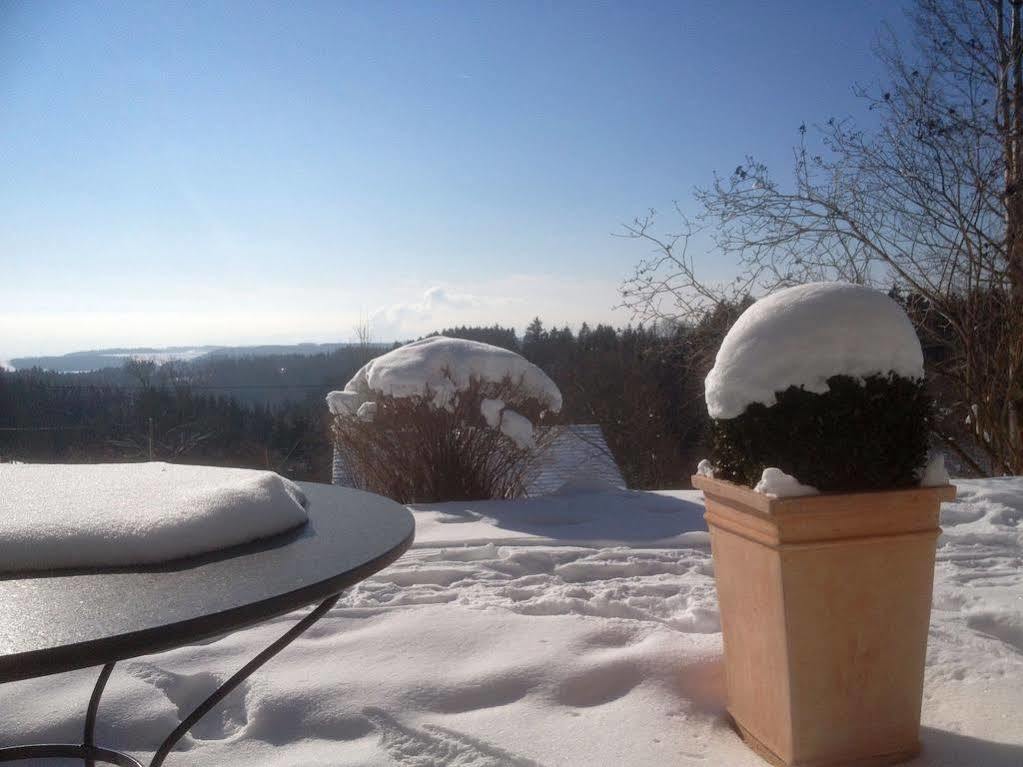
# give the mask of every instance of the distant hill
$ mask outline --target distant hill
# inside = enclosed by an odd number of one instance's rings
[[[247,346],[219,347],[208,352],[208,357],[255,357],[279,355],[296,355],[309,356],[319,354],[327,354],[351,345],[344,343],[301,343],[290,345],[269,345]]]
[[[38,368],[54,372],[69,373],[87,372],[121,367],[127,358],[134,357],[149,359],[159,363],[174,361],[192,361],[205,358],[228,357],[238,358],[247,357],[261,357],[279,355],[294,355],[309,356],[319,354],[329,354],[347,345],[340,343],[302,343],[291,345],[223,346],[206,345],[202,346],[152,348],[148,347],[103,349],[73,352],[64,355],[14,358],[7,362],[8,367],[15,370]]]
[[[161,363],[169,361],[194,360],[220,348],[215,346],[197,346],[199,347],[131,348],[115,348],[74,352],[62,355],[14,358],[8,361],[9,366],[18,371],[37,367],[48,371],[69,373],[90,371],[121,367],[127,358],[136,357],[150,359]]]

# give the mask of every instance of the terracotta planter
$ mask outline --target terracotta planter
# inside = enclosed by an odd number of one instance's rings
[[[724,639],[728,710],[749,746],[774,764],[822,767],[826,765],[887,765],[907,760],[919,751],[920,714],[940,502],[956,497],[952,485],[894,491],[774,499],[729,482],[694,475],[692,485],[704,490]]]

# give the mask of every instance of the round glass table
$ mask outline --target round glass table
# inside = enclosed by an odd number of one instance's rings
[[[150,566],[95,570],[0,573],[0,683],[95,666],[102,667],[85,713],[82,742],[69,744],[0,745],[0,762],[62,757],[129,767],[143,767],[134,757],[94,742],[94,729],[104,687],[117,661],[167,650],[231,632],[314,603],[319,603],[304,618],[215,690],[158,745],[149,765],[159,767],[183,735],[242,681],[312,625],[336,603],[342,591],[392,563],[413,543],[414,522],[410,511],[389,499],[356,490],[312,483],[299,483],[308,498],[308,524],[278,536],[196,557]]]

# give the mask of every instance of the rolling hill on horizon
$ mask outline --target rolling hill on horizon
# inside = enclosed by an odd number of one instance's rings
[[[128,358],[144,358],[160,363],[176,361],[192,361],[209,357],[256,357],[278,355],[298,355],[305,356],[330,353],[351,344],[337,342],[333,343],[302,343],[287,345],[224,346],[208,345],[159,347],[123,347],[78,351],[60,355],[55,355],[11,358],[6,365],[15,370],[25,370],[35,368],[61,373],[79,373],[121,367]]]

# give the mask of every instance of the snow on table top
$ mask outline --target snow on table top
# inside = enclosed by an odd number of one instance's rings
[[[0,464],[0,570],[8,571],[117,566],[155,563],[225,548],[280,533],[305,522],[304,495],[296,484],[269,471],[182,465],[154,462],[92,465],[44,464]]]
[[[825,282],[797,286],[781,290],[755,302],[739,318],[724,339],[706,381],[705,395],[710,415],[720,420],[740,416],[750,403],[775,404],[775,393],[791,386],[802,386],[813,393],[827,392],[827,379],[838,374],[857,377],[893,372],[910,379],[923,377],[923,355],[914,327],[901,307],[884,293],[849,283]]]
[[[451,403],[457,392],[465,390],[473,379],[498,384],[506,378],[519,382],[534,396],[556,413],[562,407],[562,396],[557,386],[541,369],[518,354],[509,350],[479,342],[442,336],[434,336],[413,342],[375,358],[362,367],[348,383],[343,392],[331,392],[326,399],[333,413],[355,412],[358,405],[369,397],[371,392],[400,398],[423,395],[428,387],[433,392],[435,404],[442,407]]]
[[[489,767],[626,765],[630,767],[762,767],[764,763],[741,743],[725,721],[721,639],[709,547],[677,539],[686,530],[702,530],[700,493],[676,491],[663,493],[579,494],[529,501],[441,504],[416,509],[420,547],[347,593],[326,618],[248,680],[186,738],[183,762],[196,764],[330,767],[362,765],[385,767]],[[923,708],[923,755],[909,764],[919,767],[1016,767],[1023,762],[1023,736],[1017,712],[1023,707],[1023,540],[1023,478],[959,482],[960,499],[943,507]],[[97,726],[98,741],[123,744],[143,755],[176,725],[184,711],[293,624],[296,614],[208,643],[119,664],[107,687]],[[73,741],[81,735],[81,702],[89,697],[95,670],[4,685],[0,733],[18,733],[19,742]],[[439,521],[444,515],[468,521]]]

